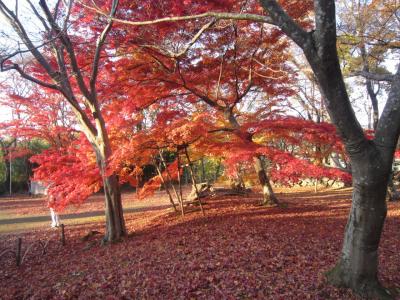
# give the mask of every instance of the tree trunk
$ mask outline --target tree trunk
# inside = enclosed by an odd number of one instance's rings
[[[5,171],[5,181],[4,183],[5,187],[5,191],[9,191],[10,195],[12,192],[12,191],[10,187],[13,185],[10,183],[11,179],[10,161],[5,159],[4,161]]]
[[[201,180],[200,180],[202,183],[205,182],[206,174],[205,175],[205,170],[204,157],[202,157],[200,161],[201,165]]]
[[[394,175],[392,171],[389,178],[388,187],[388,201],[397,201],[400,199],[400,195],[399,192],[396,187],[394,181]]]
[[[126,230],[125,223],[123,215],[123,210],[122,206],[121,195],[118,181],[117,176],[113,174],[112,176],[104,177],[103,181],[104,185],[105,203],[106,229],[104,240],[106,242],[113,242],[118,241],[122,237],[126,235]]]
[[[262,159],[258,156],[254,158],[254,165],[260,184],[262,187],[263,198],[262,205],[276,205],[279,203],[277,198],[274,193],[271,185],[266,173],[265,168],[264,168]]]
[[[378,249],[387,210],[386,203],[386,195],[388,179],[390,174],[390,167],[376,156],[381,155],[375,151],[368,150],[369,153],[361,160],[352,163],[353,169],[353,185],[352,206],[348,222],[346,226],[341,258],[335,267],[327,273],[328,280],[336,286],[349,287],[354,291],[362,296],[367,298],[392,299],[392,297],[380,284],[377,277],[378,267]]]
[[[219,160],[218,163],[215,173],[214,177],[214,181],[215,183],[218,179],[221,166],[221,160]]]
[[[263,195],[263,200],[262,205],[275,205],[279,203],[277,198],[274,193],[268,176],[261,160],[260,156],[254,156],[254,167],[256,172],[262,189]],[[240,125],[230,109],[229,109],[224,112],[224,116],[226,120],[230,123],[230,125],[237,129],[240,129]],[[249,136],[247,139],[249,143],[254,143],[252,140],[252,136]]]
[[[172,196],[167,185],[160,169],[158,166],[157,162],[154,163],[154,164],[157,171],[158,175],[160,178],[162,185],[163,186],[164,186],[165,191],[167,194],[169,198],[169,200],[175,212],[177,212],[177,209]]]
[[[111,147],[108,140],[108,136],[106,135],[106,131],[103,127],[102,141],[99,141],[99,145],[92,144],[96,154],[97,162],[103,181],[103,185],[105,200],[106,232],[102,242],[116,242],[126,235],[125,219],[124,221],[120,188],[117,175],[114,173],[110,175],[107,174],[107,162],[111,154]]]
[[[201,200],[201,198],[198,190],[194,172],[192,165],[192,163],[186,147],[184,149],[184,152],[188,162],[188,165],[192,181],[192,184],[194,188],[195,192],[197,196],[198,201],[201,211],[204,217],[205,214]]]

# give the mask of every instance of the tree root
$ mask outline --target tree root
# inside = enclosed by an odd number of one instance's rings
[[[387,289],[383,287],[380,283],[377,278],[365,278],[361,279],[357,278],[355,279],[351,278],[351,272],[345,272],[340,262],[333,268],[325,273],[328,283],[334,286],[344,288],[349,288],[356,294],[366,299],[391,300],[395,299],[395,296]]]

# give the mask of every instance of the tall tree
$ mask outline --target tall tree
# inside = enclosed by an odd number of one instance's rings
[[[20,76],[45,88],[62,94],[70,105],[81,128],[96,154],[97,165],[102,176],[105,198],[106,230],[104,241],[114,241],[126,234],[126,230],[124,221],[118,180],[115,174],[107,172],[107,166],[108,160],[111,155],[111,146],[102,110],[101,102],[98,98],[97,84],[104,44],[113,24],[112,18],[116,13],[118,1],[113,1],[107,18],[95,25],[104,27],[99,34],[91,33],[90,28],[81,28],[80,33],[74,36],[70,32],[70,28],[74,20],[77,27],[77,19],[73,20],[71,14],[73,7],[73,2],[56,1],[54,6],[51,10],[45,0],[39,0],[40,11],[28,0],[31,15],[41,27],[40,42],[36,42],[36,37],[24,23],[17,4],[14,10],[8,7],[4,2],[0,0],[0,13],[18,38],[18,45],[14,50],[2,54],[1,61],[1,71],[15,70]],[[85,32],[92,43],[90,48],[84,47],[83,36]],[[20,49],[20,45],[24,45],[24,49]],[[17,59],[22,55],[23,60]]]
[[[273,23],[289,36],[303,51],[318,81],[320,88],[326,99],[326,106],[332,121],[337,128],[343,140],[352,164],[353,180],[353,187],[352,206],[345,233],[341,258],[336,266],[328,275],[329,280],[336,285],[349,287],[361,295],[368,297],[392,298],[388,291],[381,287],[377,277],[378,267],[378,247],[387,210],[385,197],[395,149],[400,132],[400,65],[393,79],[388,99],[378,124],[374,139],[371,141],[366,138],[351,106],[340,67],[336,45],[336,17],[335,2],[331,0],[314,0],[315,28],[311,31],[306,31],[295,22],[275,0],[261,0],[260,3],[272,19]]]

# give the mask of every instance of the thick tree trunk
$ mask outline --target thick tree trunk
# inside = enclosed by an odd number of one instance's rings
[[[107,163],[108,159],[111,155],[111,149],[105,129],[104,129],[102,137],[104,142],[100,142],[100,146],[93,145],[96,153],[97,160],[97,164],[100,170],[101,175],[103,179],[103,185],[105,200],[106,231],[103,240],[105,243],[110,242],[116,242],[126,235],[125,219],[124,221],[120,188],[118,178],[116,174],[108,175],[107,172]]]
[[[326,108],[344,143],[351,159],[353,180],[353,192],[352,207],[345,233],[342,254],[337,266],[327,275],[331,282],[344,287],[350,287],[356,292],[368,298],[389,299],[393,297],[384,289],[380,285],[377,278],[378,258],[378,249],[381,233],[386,215],[386,206],[385,199],[395,146],[400,134],[400,65],[398,65],[396,73],[393,78],[388,98],[377,127],[373,141],[367,140],[361,126],[356,117],[347,93],[340,66],[339,58],[336,46],[337,41],[335,1],[314,1],[315,30],[308,32],[296,24],[275,0],[260,0],[262,6],[267,11],[273,22],[297,44],[302,48],[317,80],[325,100]]]
[[[254,157],[254,165],[260,184],[262,188],[263,198],[262,205],[276,205],[279,203],[277,198],[274,193],[268,177],[267,176],[266,171],[263,165],[263,162],[261,158],[257,156],[258,157]]]
[[[105,202],[106,229],[104,240],[106,242],[114,242],[120,240],[120,238],[126,235],[126,230],[125,223],[123,215],[123,211],[120,190],[118,180],[116,175],[111,175],[103,179],[104,186]]]
[[[378,249],[387,210],[386,203],[386,195],[388,179],[390,174],[390,167],[386,167],[385,163],[374,155],[380,155],[375,151],[369,152],[365,159],[353,163],[353,185],[352,206],[348,222],[345,230],[345,234],[341,257],[338,263],[332,270],[327,273],[328,280],[333,284],[337,286],[348,287],[363,297],[377,299],[392,299],[392,297],[380,284],[377,277],[378,267]]]

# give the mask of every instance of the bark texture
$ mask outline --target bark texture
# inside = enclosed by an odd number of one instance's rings
[[[260,184],[262,188],[263,198],[262,205],[276,205],[278,204],[278,200],[273,190],[268,177],[267,176],[266,171],[264,167],[262,159],[260,157],[256,156],[255,158],[254,156],[254,165]]]
[[[107,167],[107,162],[111,155],[112,151],[104,121],[101,115],[99,115],[96,122],[99,128],[97,138],[93,140],[92,145],[96,153],[97,160],[97,164],[100,170],[101,175],[103,179],[103,183],[105,202],[106,232],[103,241],[106,242],[114,242],[119,241],[122,237],[126,235],[126,229],[122,205],[121,195],[118,178],[114,173],[108,176]]]
[[[327,275],[330,282],[335,285],[345,287],[349,287],[362,296],[368,298],[391,299],[391,295],[381,286],[378,280],[378,252],[379,244],[387,210],[385,198],[386,198],[387,184],[390,174],[390,165],[381,159],[379,151],[372,145],[360,153],[358,159],[353,159],[353,186],[352,205],[345,233],[341,257],[336,265]]]
[[[104,240],[106,242],[114,242],[120,240],[120,238],[126,235],[126,230],[125,223],[123,215],[123,210],[122,206],[121,195],[118,180],[116,175],[111,175],[103,179],[104,186],[105,202],[106,229]]]

